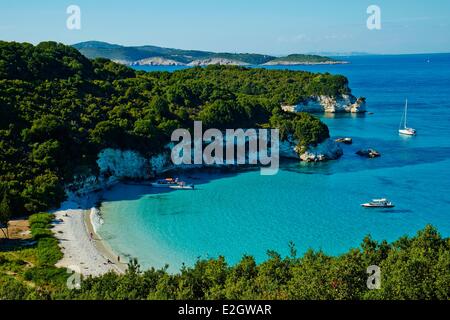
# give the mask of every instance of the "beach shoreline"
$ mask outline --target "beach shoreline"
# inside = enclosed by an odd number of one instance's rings
[[[121,260],[119,260],[119,254],[116,254],[110,246],[107,241],[102,238],[101,237],[94,226],[93,219],[93,215],[95,214],[94,210],[99,210],[96,208],[92,208],[88,211],[85,211],[84,218],[85,225],[88,232],[93,234],[94,245],[95,245],[100,254],[113,263],[114,266],[118,268],[119,273],[124,273],[128,267],[127,263],[125,263]]]
[[[59,242],[63,256],[61,260],[57,262],[56,266],[69,269],[85,276],[99,276],[112,271],[121,274],[125,272],[127,268],[126,264],[119,262],[118,257],[107,245],[103,239],[95,232],[91,217],[93,210],[96,210],[94,206],[89,209],[80,208],[79,203],[70,201],[64,203],[60,209],[54,212],[55,218],[53,225],[53,230],[55,237]]]

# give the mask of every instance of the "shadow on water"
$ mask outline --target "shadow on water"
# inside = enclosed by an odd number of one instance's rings
[[[184,211],[174,211],[176,212],[166,213],[161,213],[158,215],[163,216],[173,216],[180,215],[184,215],[188,214]]]
[[[390,213],[412,213],[415,211],[408,209],[388,209],[383,212]]]
[[[332,120],[339,119],[363,119],[367,117],[367,116],[371,116],[373,114],[359,113],[341,113],[337,112],[339,113],[315,113],[314,115],[322,119],[334,119]]]
[[[182,171],[178,170],[172,171],[165,176],[159,178],[169,177],[173,177],[190,184],[195,184],[195,190],[176,190],[168,188],[159,188],[150,186],[153,181],[137,182],[124,182],[116,186],[105,192],[101,202],[132,201],[142,199],[164,201],[168,200],[167,195],[172,192],[194,192],[201,191],[201,186],[214,180],[226,178],[231,178],[239,174],[252,171],[259,170],[258,168],[232,169],[211,168],[203,169],[194,169]],[[126,191],[122,188],[126,187]]]
[[[392,179],[391,179],[384,177],[376,177],[381,183],[383,185],[387,186],[391,186],[395,184],[397,182]]]

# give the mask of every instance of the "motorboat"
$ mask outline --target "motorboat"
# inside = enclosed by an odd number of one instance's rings
[[[367,208],[392,208],[396,206],[392,203],[392,202],[387,199],[383,198],[385,199],[373,199],[371,202],[363,204],[360,206]]]
[[[164,179],[160,179],[150,185],[152,185],[152,187],[163,188],[168,188],[172,186],[176,186],[179,184],[178,179],[178,178],[175,179],[171,178],[168,178]]]
[[[177,185],[170,186],[171,189],[180,190],[194,190],[195,188],[194,184],[186,184],[186,183],[182,181],[183,182],[178,182]]]
[[[196,187],[192,184],[193,185],[180,185],[170,186],[171,189],[178,190],[194,190],[195,188]]]

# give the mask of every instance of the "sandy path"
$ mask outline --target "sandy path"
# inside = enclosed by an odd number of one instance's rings
[[[31,234],[28,219],[28,217],[23,217],[25,218],[11,220],[8,225],[9,237],[10,240],[24,240],[31,239]],[[2,239],[6,236],[4,234],[1,230],[0,233],[0,239]],[[6,228],[1,229],[7,233],[8,233],[6,229]]]

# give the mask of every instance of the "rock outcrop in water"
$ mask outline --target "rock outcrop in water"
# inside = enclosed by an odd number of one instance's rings
[[[343,112],[352,113],[362,113],[366,112],[366,102],[365,98],[357,98],[352,95],[343,95],[336,97],[322,95],[318,96],[311,97],[300,103],[296,105],[283,105],[282,109],[287,112],[299,112],[322,113],[320,112],[335,113]]]
[[[300,156],[300,160],[307,162],[314,162],[331,160],[335,160],[339,158],[343,155],[343,151],[341,147],[334,141],[329,138],[320,144],[314,147],[310,147],[304,152]]]
[[[288,139],[280,143],[280,157],[295,159],[299,159],[305,162],[315,162],[333,160],[339,159],[343,155],[343,151],[341,147],[335,141],[328,139],[321,143],[316,146],[310,146],[305,150],[301,150],[297,147],[297,143],[293,140],[288,138]]]
[[[377,151],[373,149],[368,149],[366,150],[360,150],[356,152],[356,154],[362,157],[371,158],[376,158],[381,156],[380,152]]]

